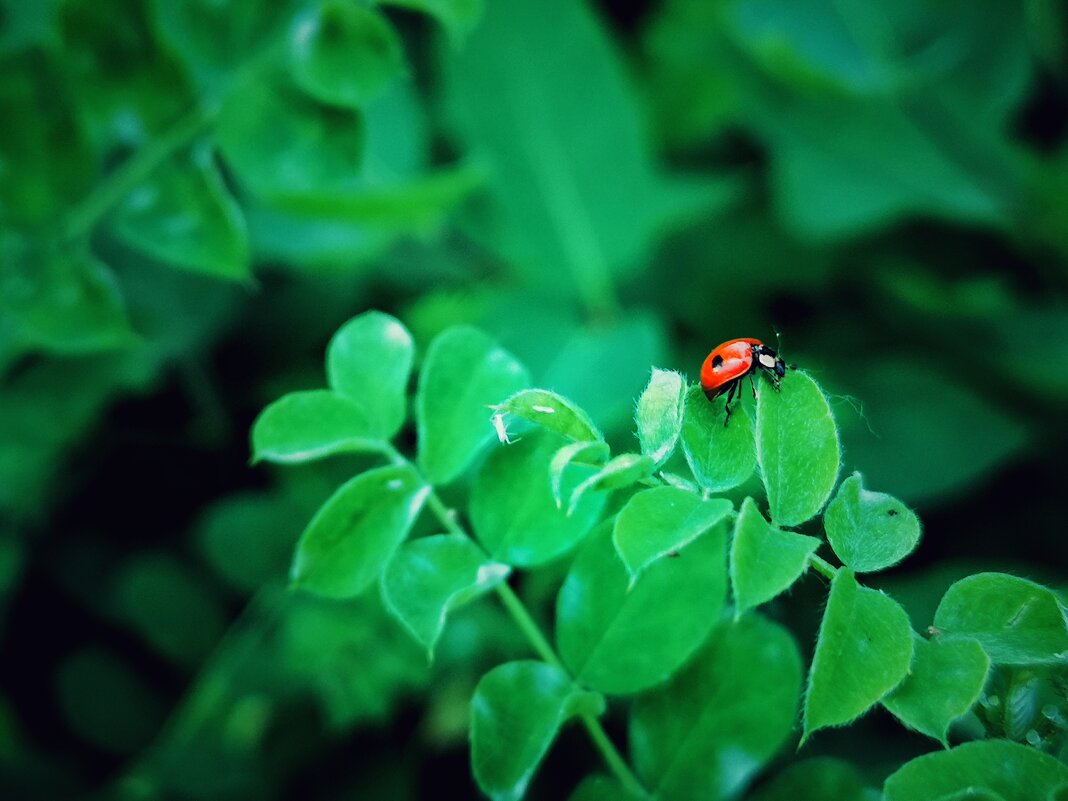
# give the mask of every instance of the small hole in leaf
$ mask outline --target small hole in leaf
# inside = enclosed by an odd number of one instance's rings
[[[898,511],[892,508],[887,511],[888,516],[892,517],[897,515]]]

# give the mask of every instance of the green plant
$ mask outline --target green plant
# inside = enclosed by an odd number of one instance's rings
[[[710,404],[676,372],[655,369],[635,409],[639,452],[612,453],[595,422],[573,402],[551,391],[529,388],[526,368],[476,328],[448,328],[431,343],[422,364],[414,398],[416,455],[411,459],[392,443],[404,426],[414,345],[402,323],[375,311],[347,322],[331,341],[325,362],[329,389],[290,393],[263,410],[252,431],[253,458],[292,464],[346,451],[376,454],[386,463],[351,478],[326,501],[301,536],[291,570],[294,587],[335,599],[379,591],[386,608],[431,656],[452,610],[485,594],[495,594],[537,658],[497,665],[480,680],[470,704],[471,769],[480,788],[493,799],[520,799],[562,726],[574,718],[587,730],[611,776],[591,774],[573,798],[717,799],[738,797],[791,738],[802,705],[799,749],[823,728],[847,725],[880,704],[904,724],[948,748],[902,764],[884,783],[886,801],[992,798],[1006,801],[1060,798],[1068,789],[1066,750],[1068,628],[1063,604],[1053,590],[999,572],[972,575],[948,587],[924,637],[894,598],[857,581],[902,561],[920,542],[920,521],[899,499],[865,488],[858,473],[839,483],[840,447],[831,408],[817,383],[802,370],[789,373],[780,391],[760,390],[753,411],[741,406],[725,428],[722,398]],[[845,762],[809,759],[792,765],[760,789],[758,799],[869,799],[877,796]],[[756,608],[778,598],[809,571],[830,585],[806,682],[795,634]],[[508,578],[567,563],[557,597],[552,639]],[[629,762],[601,723],[618,712],[628,716]],[[816,554],[823,541],[810,533],[821,510],[823,530],[840,568]],[[407,540],[411,527],[425,511],[438,532]],[[961,721],[960,745],[948,750],[951,726]],[[772,522],[760,511],[758,473]]]

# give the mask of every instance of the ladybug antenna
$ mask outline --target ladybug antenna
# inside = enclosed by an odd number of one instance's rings
[[[781,342],[782,340],[781,333],[777,327],[773,327],[774,332],[776,336],[777,346],[777,353],[781,358],[782,348]],[[796,370],[798,366],[793,363],[787,364],[788,369],[792,370]]]

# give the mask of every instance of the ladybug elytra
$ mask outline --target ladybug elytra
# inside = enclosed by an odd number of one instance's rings
[[[725,405],[726,415],[724,426],[728,424],[731,411],[731,403],[736,394],[740,396],[740,387],[745,377],[749,376],[755,398],[756,392],[753,376],[759,369],[770,379],[777,391],[787,369],[785,361],[772,349],[758,339],[741,338],[727,341],[714,348],[704,361],[701,371],[701,386],[707,398],[711,400],[722,394],[727,393]]]

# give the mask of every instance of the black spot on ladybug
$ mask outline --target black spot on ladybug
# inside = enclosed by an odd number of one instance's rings
[[[722,364],[724,360],[722,356],[717,354],[713,357],[712,361],[712,365],[714,369],[719,368]]]

